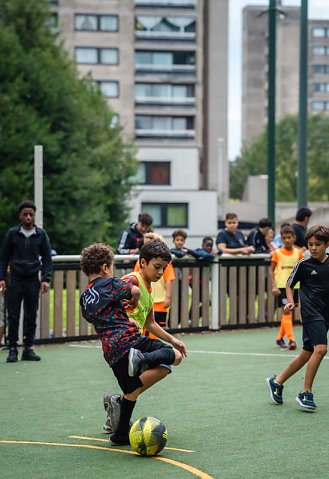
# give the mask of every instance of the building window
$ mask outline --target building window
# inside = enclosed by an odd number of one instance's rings
[[[136,70],[143,70],[141,71],[149,70],[152,72],[166,71],[164,72],[188,72],[186,73],[195,72],[195,52],[189,51],[176,51],[172,52],[154,51],[136,51],[135,56],[135,66]]]
[[[313,37],[316,38],[323,38],[327,36],[327,30],[326,28],[322,28],[316,27],[317,28],[313,28],[312,33]]]
[[[147,162],[140,162],[138,166],[138,178],[139,184],[148,185],[170,185],[170,162],[160,161],[162,162],[154,161],[149,161]]]
[[[166,103],[183,104],[191,104],[195,103],[194,90],[194,85],[180,85],[160,83],[137,83],[135,86],[135,100],[138,102]]]
[[[312,111],[317,112],[322,112],[326,110],[328,106],[327,102],[323,101],[313,101],[312,104]]]
[[[134,0],[135,5],[138,6],[153,7],[151,8],[158,7],[163,7],[168,8],[172,7],[185,8],[195,8],[196,6],[196,0]]]
[[[111,122],[109,126],[111,127],[109,128],[114,128],[118,126],[119,125],[120,117],[119,119],[119,114],[114,113],[112,116]]]
[[[149,39],[158,38],[181,40],[194,40],[196,36],[196,21],[194,17],[150,16],[137,16],[135,19],[135,34],[137,38]]]
[[[329,72],[329,65],[313,65],[313,73],[328,74]]]
[[[119,52],[117,48],[105,48],[83,47],[75,47],[75,59],[78,64],[98,64],[117,65],[119,62]]]
[[[321,82],[323,83],[314,83],[313,86],[313,90],[314,92],[329,93],[329,83]]]
[[[148,212],[153,218],[153,227],[170,228],[188,228],[188,203],[142,203],[142,212]]]
[[[75,14],[75,29],[79,31],[94,31],[117,32],[118,30],[118,25],[119,21],[117,15],[107,15],[85,14]]]
[[[182,139],[190,139],[195,137],[194,122],[194,117],[153,116],[149,115],[136,115],[135,120],[135,130],[137,138],[149,137],[168,138],[168,137]]]
[[[119,96],[119,82],[117,81],[97,81],[98,84],[103,95],[110,98],[118,98]]]
[[[327,46],[315,46],[313,47],[312,48],[312,54],[315,56],[327,56],[329,50]]]

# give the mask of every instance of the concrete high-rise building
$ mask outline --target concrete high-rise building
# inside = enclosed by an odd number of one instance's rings
[[[243,37],[242,54],[243,58],[242,73],[242,141],[248,143],[256,136],[263,132],[267,125],[268,79],[268,12],[268,5],[262,6],[246,6],[243,11]],[[278,1],[278,8],[282,13],[278,12],[276,22],[276,117],[277,121],[288,114],[296,114],[298,110],[299,86],[300,26],[300,8],[280,6]],[[308,108],[310,113],[329,112],[329,20],[309,20],[308,35]]]
[[[124,129],[125,138],[135,138],[139,165],[139,185],[134,190],[131,202],[131,219],[135,220],[140,211],[147,211],[154,217],[156,229],[166,237],[170,237],[172,230],[181,226],[187,231],[191,242],[199,243],[201,236],[215,234],[222,206],[227,196],[228,175],[227,170],[227,78],[228,0],[92,0],[52,0],[52,7],[64,46],[75,61],[81,75],[90,75],[99,86]]]

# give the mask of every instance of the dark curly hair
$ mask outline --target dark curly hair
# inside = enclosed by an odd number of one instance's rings
[[[81,253],[80,264],[81,270],[88,276],[99,273],[103,264],[106,264],[110,267],[114,262],[114,254],[112,250],[109,246],[102,243],[94,243],[89,246],[84,248]]]
[[[140,251],[139,259],[140,261],[143,257],[148,265],[150,259],[157,258],[161,258],[169,263],[171,260],[171,254],[169,249],[167,245],[161,241],[157,240],[154,240],[144,245],[143,246]]]

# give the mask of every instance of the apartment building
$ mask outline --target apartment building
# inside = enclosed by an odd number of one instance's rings
[[[246,6],[243,11],[243,34],[242,55],[243,59],[242,74],[242,140],[247,143],[251,142],[253,138],[263,132],[267,125],[268,83],[268,13],[267,15],[268,5],[262,6]],[[300,8],[280,6],[278,1],[278,9],[276,25],[276,37],[277,41],[276,58],[276,116],[277,120],[288,114],[296,114],[298,110],[299,84]],[[309,20],[308,33],[308,108],[310,113],[329,112],[329,20]]]
[[[52,0],[52,7],[64,46],[75,61],[81,75],[90,75],[99,86],[124,129],[125,138],[135,138],[139,164],[138,179],[139,185],[134,189],[131,200],[131,221],[135,220],[140,211],[147,211],[153,215],[157,231],[169,238],[174,228],[183,227],[188,233],[191,246],[200,244],[200,239],[205,235],[217,233],[217,224],[226,194],[228,182],[226,158],[227,132],[227,50],[228,0],[122,0]]]

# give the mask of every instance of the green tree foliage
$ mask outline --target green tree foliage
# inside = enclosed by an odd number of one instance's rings
[[[0,107],[0,141],[1,145],[0,172],[1,207],[0,212],[0,236],[8,227],[17,223],[17,205],[24,199],[34,199],[34,145],[44,145],[44,225],[50,237],[53,247],[61,254],[77,254],[83,246],[93,241],[106,241],[115,246],[119,234],[125,226],[128,213],[126,201],[132,186],[130,179],[136,172],[135,152],[132,146],[123,142],[121,127],[110,127],[113,115],[97,86],[88,78],[80,79],[73,61],[69,59],[50,26],[49,0],[0,0],[0,72],[1,84]]]
[[[329,193],[328,173],[329,169],[329,118],[322,115],[309,116],[308,125],[307,174],[308,188],[308,200],[313,201],[329,201]],[[276,131],[276,201],[296,201],[297,193],[297,154],[298,120],[297,116],[286,116],[277,124]],[[236,159],[230,166],[230,185],[232,198],[241,199],[245,183],[248,176],[267,174],[267,131],[260,135],[248,146],[243,147],[241,156]]]

